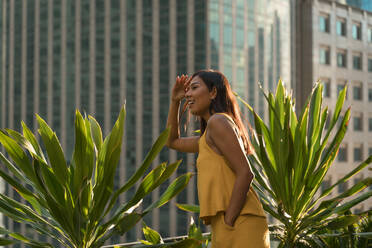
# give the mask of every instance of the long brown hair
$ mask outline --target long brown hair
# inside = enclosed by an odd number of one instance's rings
[[[192,79],[197,76],[201,78],[211,92],[215,87],[217,93],[215,98],[212,101],[209,108],[210,114],[217,113],[225,113],[229,115],[233,120],[237,127],[239,131],[239,135],[243,142],[245,150],[248,155],[253,153],[253,149],[249,140],[248,134],[246,129],[242,121],[241,117],[241,113],[235,96],[232,91],[229,83],[227,79],[221,72],[213,70],[201,70],[196,72],[192,75]],[[202,118],[200,118],[200,127],[201,135],[204,133],[207,125],[207,122]]]

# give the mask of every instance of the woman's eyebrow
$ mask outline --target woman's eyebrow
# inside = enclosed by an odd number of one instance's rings
[[[191,81],[190,86],[196,84],[200,84],[200,82],[196,81],[193,82],[192,83]]]

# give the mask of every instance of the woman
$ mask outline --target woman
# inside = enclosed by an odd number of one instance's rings
[[[172,90],[172,97],[168,116],[167,127],[171,127],[170,135],[167,143],[167,147],[183,152],[199,153],[197,161],[198,180],[198,192],[200,207],[200,217],[207,225],[211,224],[212,232],[212,248],[251,248],[269,247],[269,233],[265,214],[256,194],[250,186],[254,177],[249,166],[246,156],[252,153],[246,130],[241,120],[238,105],[225,76],[218,71],[202,70],[189,77],[184,75],[177,77],[176,82]],[[179,113],[180,103],[183,98],[186,98],[186,103],[190,112],[200,118],[200,126],[201,136],[181,138],[179,128]]]

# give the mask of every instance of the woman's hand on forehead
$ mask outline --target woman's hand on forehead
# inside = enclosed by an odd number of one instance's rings
[[[187,92],[189,90],[191,81],[192,78],[190,76],[187,81],[185,83],[185,92]]]
[[[178,84],[183,85],[184,91],[187,92],[187,91],[189,88],[189,87],[192,77],[191,77],[186,74],[187,75],[182,74],[182,75],[177,77],[177,83],[180,83]]]

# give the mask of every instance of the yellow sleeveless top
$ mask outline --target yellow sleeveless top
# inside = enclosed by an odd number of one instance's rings
[[[199,140],[199,154],[197,160],[197,179],[198,193],[200,208],[200,217],[206,225],[210,224],[210,217],[215,216],[219,211],[224,211],[228,208],[235,181],[235,175],[229,166],[227,161],[223,156],[218,154],[207,144],[205,136],[206,130]],[[250,187],[247,196],[245,204],[242,209],[240,215],[249,214],[266,217],[266,215],[255,191]],[[228,118],[233,124],[234,122],[229,115],[222,113],[217,114],[222,114]]]

